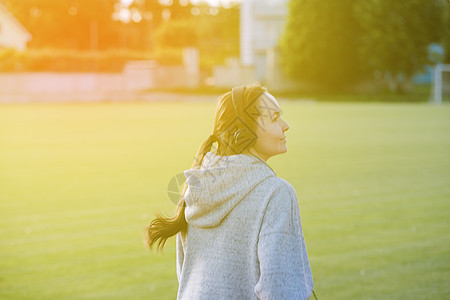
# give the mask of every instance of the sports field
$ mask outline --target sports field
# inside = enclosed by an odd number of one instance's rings
[[[172,103],[36,104],[0,106],[0,299],[175,299],[177,290],[174,239],[170,240],[163,254],[146,251],[142,241],[144,227],[157,212],[173,213],[175,206],[167,197],[166,189],[171,178],[190,167],[198,147],[211,133],[216,102]],[[268,161],[277,174],[292,183],[298,194],[303,226],[318,299],[450,299],[450,105],[438,107],[424,104],[396,104],[312,103],[279,101],[284,117],[291,126],[287,134],[288,153],[274,157]]]

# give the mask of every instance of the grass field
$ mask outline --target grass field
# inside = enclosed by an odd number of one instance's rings
[[[174,241],[170,240],[163,254],[148,252],[142,244],[143,229],[156,212],[165,211],[171,214],[175,208],[166,195],[166,187],[172,177],[190,167],[198,147],[211,133],[216,103],[180,103],[52,104],[0,105],[0,299],[175,299],[177,288]],[[267,161],[278,174],[292,183],[298,194],[304,231],[315,282],[315,290],[320,299],[450,299],[450,106],[435,107],[424,104],[336,104],[326,103],[279,102],[291,129],[287,132],[289,152]]]

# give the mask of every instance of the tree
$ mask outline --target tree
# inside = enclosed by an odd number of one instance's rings
[[[290,0],[289,5],[289,12],[286,29],[280,41],[280,46],[283,54],[282,61],[288,75],[294,78],[322,84],[329,87],[336,87],[354,84],[362,79],[373,78],[374,74],[390,74],[392,79],[409,78],[427,63],[427,46],[433,42],[442,42],[445,34],[443,7],[447,5],[445,0],[404,0],[400,1],[382,0],[367,0],[363,1],[351,0],[338,1],[330,0]]]
[[[239,6],[221,7],[211,7],[205,3],[194,5],[187,0],[135,0],[126,7],[118,0],[0,0],[22,23],[32,34],[31,48],[61,48],[79,50],[97,49],[102,50],[120,48],[145,51],[159,58],[162,63],[178,63],[179,59],[172,59],[184,47],[195,47],[199,49],[201,67],[208,68],[216,64],[223,63],[225,56],[238,56],[239,46]]]
[[[187,0],[182,1],[176,0],[134,0],[128,8],[130,11],[132,16],[137,16],[128,23],[122,26],[124,30],[125,35],[129,37],[127,42],[127,46],[134,49],[151,50],[155,50],[155,38],[157,39],[155,32],[160,31],[159,27],[163,25],[167,27],[165,23],[168,22],[173,22],[177,23],[181,20],[187,19],[191,17],[191,8],[194,6]]]
[[[444,17],[443,10],[446,2],[439,0],[407,0],[399,1],[377,0],[359,1],[355,9],[364,33],[359,54],[366,59],[365,63],[369,69],[387,77],[394,88],[399,91],[403,91],[403,85],[409,82],[411,78],[417,71],[421,71],[426,64],[430,63],[428,53],[428,46],[433,42],[437,43],[442,42],[445,34]]]
[[[450,64],[450,0],[448,4],[444,6],[444,30],[445,30],[443,42],[443,46],[445,53],[444,59],[444,63]]]
[[[38,48],[43,47],[68,48],[84,50],[93,48],[98,49],[104,49],[118,46],[119,41],[117,27],[119,22],[115,22],[111,17],[114,10],[114,5],[120,0],[60,0],[56,1],[52,0],[23,0],[19,1],[9,0],[0,0],[30,32],[32,36],[30,47]]]
[[[223,64],[226,57],[239,55],[239,6],[221,7],[211,7],[205,4],[196,5],[197,13],[188,17],[162,22],[155,32],[155,37],[154,42],[158,50],[173,48],[180,49],[184,47],[194,47],[198,49],[200,53],[200,66],[204,69],[208,70],[214,65]]]
[[[288,75],[293,78],[314,83],[321,83],[329,87],[336,87],[353,82],[364,73],[363,62],[358,53],[358,47],[361,43],[362,29],[353,11],[356,0],[344,0],[340,1],[330,0],[290,0],[289,5],[289,11],[286,28],[280,40],[280,46],[282,53],[282,64]]]
[[[201,66],[207,69],[211,69],[214,65],[223,64],[226,57],[235,57],[239,56],[239,5],[232,5],[228,7],[224,7],[212,8],[206,5],[199,6],[201,13],[195,17],[196,23],[196,30],[198,38],[197,47],[199,48],[201,57]]]

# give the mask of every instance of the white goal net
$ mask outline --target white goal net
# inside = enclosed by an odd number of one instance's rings
[[[442,104],[444,98],[446,99],[450,97],[450,64],[437,64],[434,71],[433,89],[432,102],[436,104]]]

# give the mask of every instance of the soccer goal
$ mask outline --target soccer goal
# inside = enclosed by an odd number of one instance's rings
[[[438,105],[443,103],[442,102],[443,94],[447,94],[446,95],[450,93],[450,64],[439,64],[435,66],[434,74],[433,97],[433,102]]]

